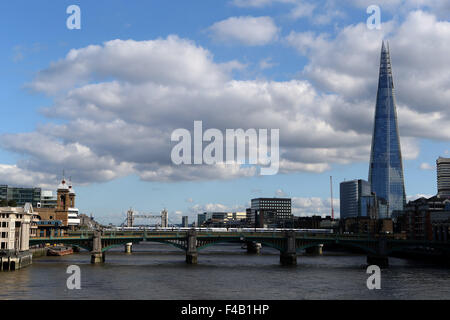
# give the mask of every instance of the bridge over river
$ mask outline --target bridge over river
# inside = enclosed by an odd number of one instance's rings
[[[186,231],[175,230],[171,231],[148,230],[136,231],[86,231],[72,232],[68,236],[60,237],[30,238],[30,246],[42,244],[64,244],[83,248],[91,252],[91,263],[98,263],[105,262],[105,253],[113,247],[124,246],[127,252],[131,252],[132,244],[144,241],[149,241],[169,244],[184,251],[186,255],[186,264],[196,264],[198,260],[198,252],[207,247],[222,243],[229,243],[246,244],[248,252],[258,252],[259,248],[257,244],[274,248],[280,252],[280,263],[284,265],[295,265],[297,261],[297,253],[305,250],[310,253],[321,254],[322,247],[331,244],[344,248],[358,248],[366,253],[368,264],[374,264],[384,267],[388,266],[388,257],[397,252],[419,248],[431,250],[448,258],[450,254],[450,242],[398,240],[387,236],[375,238],[367,236],[314,233],[293,231],[292,230],[267,232],[257,231],[198,231],[193,229]]]

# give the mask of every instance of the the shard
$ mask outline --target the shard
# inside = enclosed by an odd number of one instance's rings
[[[371,186],[371,191],[375,193],[378,198],[382,198],[387,201],[389,218],[396,210],[403,210],[406,201],[404,183],[402,160],[396,110],[395,95],[390,57],[389,46],[383,42],[381,53],[379,77],[376,105],[369,170],[369,182]]]

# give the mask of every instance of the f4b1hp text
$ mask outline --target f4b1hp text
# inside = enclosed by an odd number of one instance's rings
[[[253,315],[264,315],[269,309],[269,305],[226,305],[225,308],[225,312],[226,314]]]

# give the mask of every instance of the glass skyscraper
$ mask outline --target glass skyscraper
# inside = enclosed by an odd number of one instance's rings
[[[369,175],[369,182],[371,186],[371,191],[375,193],[377,197],[385,199],[389,208],[388,213],[391,217],[392,212],[398,210],[403,210],[406,201],[404,183],[402,160],[397,119],[394,88],[391,64],[389,46],[383,42],[382,46],[380,64],[379,78],[372,143],[370,160]]]
[[[366,211],[367,204],[365,202],[367,198],[371,197],[371,189],[369,183],[364,180],[361,179],[357,180],[345,181],[340,183],[340,217],[344,219],[352,217],[356,217],[367,216]]]

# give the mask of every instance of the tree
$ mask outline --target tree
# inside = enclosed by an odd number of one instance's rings
[[[9,207],[16,207],[17,205],[17,204],[16,200],[9,200],[7,203]]]

